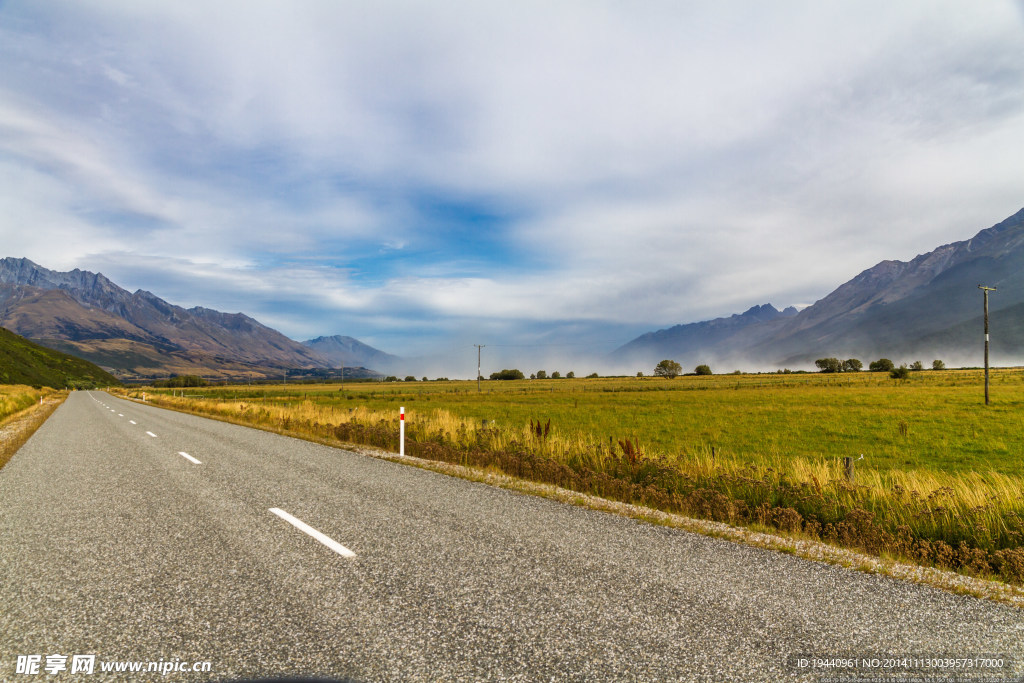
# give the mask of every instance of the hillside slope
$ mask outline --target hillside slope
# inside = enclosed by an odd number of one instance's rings
[[[38,345],[0,326],[0,384],[21,384],[35,386],[87,388],[120,384],[117,379],[97,366],[82,359]]]

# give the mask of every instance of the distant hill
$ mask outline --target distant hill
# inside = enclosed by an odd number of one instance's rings
[[[761,339],[780,327],[782,322],[797,314],[797,309],[792,307],[779,311],[769,303],[752,307],[743,313],[706,321],[678,325],[642,335],[613,352],[614,356],[647,364],[655,363],[662,359],[695,358],[712,349],[721,354],[724,346],[730,348],[747,345]]]
[[[88,388],[99,386],[120,385],[119,380],[88,361],[38,345],[0,326],[0,384],[21,384],[33,386]]]
[[[351,368],[360,366],[384,372],[392,371],[403,363],[401,358],[384,352],[365,344],[354,338],[347,336],[333,335],[335,336],[322,336],[302,342],[303,345],[313,350],[326,359],[334,367],[340,367]]]
[[[173,373],[239,377],[272,374],[282,368],[327,368],[328,362],[310,349],[241,313],[228,314],[200,307],[185,309],[169,303],[142,289],[131,294],[100,274],[84,271],[56,272],[40,266],[27,259],[0,258],[0,324],[43,345],[93,361],[122,377],[158,377]]]
[[[983,284],[999,288],[990,298],[993,363],[1002,364],[1024,363],[1024,209],[967,240],[943,245],[908,262],[885,260],[857,275],[824,298],[797,313],[790,308],[780,313],[772,307],[758,306],[738,316],[682,325],[642,335],[614,352],[617,359],[653,364],[666,357],[686,364],[717,359],[779,367],[811,364],[815,359],[828,356],[871,359],[883,356],[903,360],[944,358],[960,364],[981,362],[982,296],[976,285]]]

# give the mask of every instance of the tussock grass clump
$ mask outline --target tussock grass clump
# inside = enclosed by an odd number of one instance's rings
[[[40,397],[54,392],[50,390],[21,385],[0,385],[0,424],[17,413],[39,403]]]
[[[55,395],[62,397],[67,395],[63,392],[57,392],[48,388],[38,388],[20,385],[0,385],[0,467],[4,466],[16,452],[55,409],[61,401],[47,401],[47,405],[40,405],[40,399],[45,399]]]
[[[706,415],[698,424],[651,441],[644,437],[642,410],[668,401],[659,387],[682,384],[639,379],[593,387],[590,380],[563,381],[556,398],[550,381],[535,391],[532,382],[518,390],[504,382],[499,402],[480,394],[466,416],[447,409],[406,407],[406,451],[409,455],[500,472],[593,495],[715,521],[765,528],[871,553],[1023,584],[1024,576],[1024,479],[1002,465],[1001,452],[1019,452],[1020,417],[1010,408],[984,413],[964,399],[955,374],[935,373],[929,386],[910,379],[908,388],[864,375],[831,384],[814,377],[801,384],[787,380],[698,378],[684,390],[671,389],[676,423]],[[155,403],[328,443],[353,443],[398,451],[397,406],[429,401],[462,406],[457,382],[416,393],[369,391],[339,396],[336,388],[305,387],[254,391],[204,390],[205,399],[149,394]],[[632,429],[610,432],[622,419],[616,414],[603,423],[574,418],[576,408],[589,399],[588,419],[595,420],[593,406],[608,405],[628,415]],[[967,443],[976,462],[991,448],[993,468],[967,467],[957,459]],[[841,459],[855,449],[871,450],[868,458],[856,461],[855,477],[849,481]],[[1024,398],[1020,373],[1001,378]],[[908,406],[892,408],[893,391],[919,393],[901,398]],[[749,434],[762,429],[761,448],[755,448]],[[480,419],[501,411],[518,419]],[[935,425],[953,419],[945,433]],[[788,425],[786,435],[778,432],[779,423]],[[725,420],[715,418],[715,409],[727,415]]]

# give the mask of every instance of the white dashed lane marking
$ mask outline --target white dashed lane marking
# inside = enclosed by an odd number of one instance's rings
[[[318,530],[310,526],[301,520],[278,508],[270,508],[269,511],[338,554],[347,558],[353,558],[357,556],[354,552]],[[202,465],[201,461],[184,451],[179,451],[178,455],[197,465]],[[146,431],[147,435],[153,438],[158,438],[156,434],[150,431]],[[130,424],[137,425],[137,421],[128,419]],[[116,413],[116,409],[112,409],[101,403],[105,407]],[[118,413],[119,418],[125,416]]]
[[[356,556],[354,552],[329,537],[286,512],[277,508],[271,508],[269,511],[291,524],[296,528],[317,540],[321,543],[342,556],[348,558],[352,558]]]

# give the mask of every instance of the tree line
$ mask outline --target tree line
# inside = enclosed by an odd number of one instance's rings
[[[815,364],[821,373],[859,372],[863,370],[863,362],[855,357],[843,360],[834,357],[816,359]],[[924,364],[918,360],[909,365],[904,364],[897,368],[891,359],[881,358],[868,364],[868,369],[872,372],[888,372],[895,378],[905,379],[910,372],[924,370]],[[666,359],[658,363],[653,372],[654,376],[663,377],[671,379],[683,374],[681,364],[674,360]],[[708,365],[702,364],[696,367],[690,375],[711,375],[712,371]],[[944,370],[946,366],[942,360],[935,359],[932,364],[932,370]],[[638,378],[643,373],[637,373]]]
[[[919,360],[909,365],[903,364],[897,368],[891,359],[881,358],[869,363],[869,372],[889,372],[894,378],[906,378],[909,372],[923,370],[925,365]],[[852,359],[842,360],[832,357],[817,359],[814,364],[823,373],[858,372],[862,370],[864,364],[858,359]],[[946,366],[942,360],[935,359],[932,364],[932,370],[944,370]]]
[[[524,373],[517,369],[503,369],[502,371],[491,373],[490,380],[518,380],[525,379]],[[540,370],[530,375],[530,379],[560,379],[564,376],[558,371],[553,371],[550,375],[544,370]],[[567,379],[572,379],[576,376],[573,371],[569,371],[564,377]],[[587,377],[598,377],[595,372]]]

